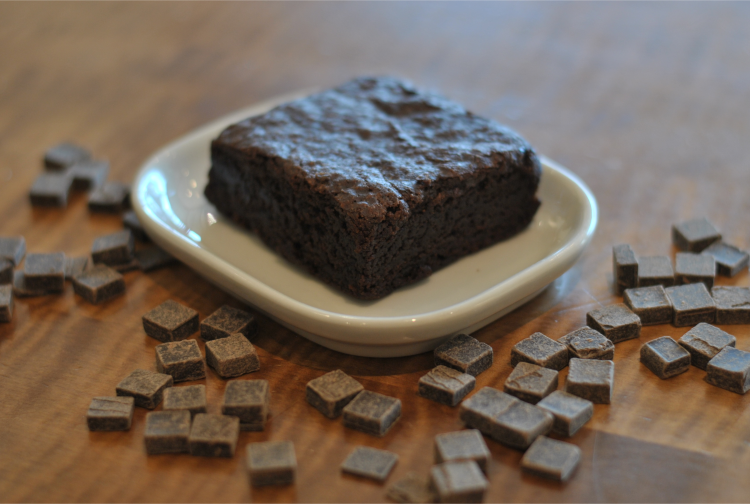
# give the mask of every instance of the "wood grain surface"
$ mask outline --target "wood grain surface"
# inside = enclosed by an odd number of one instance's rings
[[[362,74],[393,74],[448,95],[478,113],[511,125],[543,153],[570,168],[590,186],[600,203],[600,224],[592,244],[577,265],[532,302],[474,334],[495,349],[495,365],[477,378],[477,386],[501,387],[509,372],[510,347],[537,330],[555,339],[580,326],[591,309],[620,301],[612,286],[611,245],[630,242],[638,254],[673,254],[669,232],[671,223],[706,214],[734,245],[750,248],[750,141],[750,5],[740,3],[0,3],[0,235],[25,235],[29,251],[87,255],[95,237],[121,228],[120,217],[88,214],[84,196],[74,196],[66,209],[32,209],[27,196],[46,148],[66,138],[81,143],[112,163],[110,179],[130,182],[140,164],[157,148],[214,118],[259,101],[300,89],[331,86]],[[12,323],[0,325],[0,501],[144,501],[195,502],[254,501],[355,502],[384,501],[387,486],[339,473],[339,466],[356,444],[388,449],[401,457],[387,484],[411,471],[426,474],[433,461],[433,436],[461,428],[457,410],[416,397],[417,380],[432,367],[432,354],[393,359],[356,358],[327,350],[262,317],[256,341],[263,370],[241,379],[264,378],[272,383],[271,419],[265,432],[242,432],[235,458],[222,460],[172,455],[146,457],[143,442],[145,410],[137,409],[131,431],[116,433],[88,432],[84,414],[92,397],[113,394],[115,385],[134,368],[153,368],[155,341],[143,334],[141,315],[168,298],[183,302],[205,317],[224,304],[243,306],[181,264],[152,273],[126,273],[127,294],[100,306],[88,305],[68,287],[63,295],[18,300]],[[593,420],[570,441],[583,449],[583,463],[565,486],[521,474],[520,453],[491,441],[489,501],[750,501],[750,398],[709,386],[698,368],[662,382],[637,361],[641,344],[662,335],[679,338],[687,329],[664,325],[643,328],[641,339],[618,343],[613,404],[596,406]],[[402,418],[383,439],[360,434],[320,415],[303,400],[307,381],[337,367],[358,378],[366,388],[402,399]],[[288,439],[294,441],[299,465],[296,485],[251,489],[246,478],[244,448],[249,442]],[[226,382],[209,372],[206,382],[210,410],[217,412]],[[750,326],[727,326],[742,350],[750,350]],[[719,284],[748,286],[746,271]]]

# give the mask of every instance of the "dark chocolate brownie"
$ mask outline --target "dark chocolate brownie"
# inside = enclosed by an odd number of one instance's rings
[[[513,131],[493,121],[475,115],[439,95],[418,91],[411,84],[389,77],[363,77],[326,91],[282,105],[268,112],[228,127],[211,144],[212,165],[205,194],[218,210],[260,236],[272,248],[288,260],[303,267],[323,281],[361,299],[380,299],[399,287],[421,279],[461,257],[517,234],[529,224],[541,202],[535,197],[541,174],[540,162],[531,146]]]

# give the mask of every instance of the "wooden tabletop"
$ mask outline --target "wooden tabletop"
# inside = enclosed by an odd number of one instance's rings
[[[555,339],[582,325],[589,310],[621,301],[612,287],[611,246],[629,242],[638,254],[672,254],[670,224],[706,215],[739,247],[750,248],[750,141],[750,4],[704,3],[417,3],[0,3],[0,235],[25,235],[29,251],[87,255],[95,237],[121,229],[121,217],[88,213],[85,195],[75,195],[66,209],[31,208],[27,195],[47,146],[72,139],[111,161],[111,179],[130,183],[140,164],[159,147],[208,121],[250,104],[300,89],[330,87],[362,74],[393,74],[442,93],[519,131],[541,152],[577,173],[595,193],[601,210],[597,235],[579,262],[535,300],[474,334],[494,348],[495,365],[477,378],[477,387],[501,387],[510,372],[510,347],[537,330]],[[153,369],[155,341],[144,334],[140,316],[166,299],[177,299],[205,317],[224,304],[244,306],[181,264],[154,272],[126,274],[127,295],[94,307],[66,288],[65,294],[17,300],[12,323],[0,324],[0,501],[385,501],[386,486],[412,471],[426,475],[433,462],[433,436],[462,428],[457,410],[416,396],[417,380],[433,366],[432,354],[390,359],[355,358],[315,345],[262,316],[256,344],[263,369],[244,378],[264,378],[272,384],[271,418],[265,432],[241,432],[236,456],[227,460],[178,455],[146,456],[143,441],[145,410],[137,407],[131,430],[112,433],[88,432],[84,415],[93,396],[113,395],[115,385],[135,368]],[[638,362],[640,345],[659,336],[680,337],[688,328],[645,326],[640,339],[617,344],[613,404],[596,406],[593,419],[569,441],[583,449],[582,463],[570,482],[560,485],[520,473],[521,452],[487,441],[492,454],[487,501],[746,501],[750,499],[750,398],[709,386],[698,368],[663,382]],[[316,412],[303,398],[307,381],[335,368],[351,374],[367,388],[402,400],[403,416],[384,438],[376,438],[348,429]],[[299,464],[296,485],[251,489],[245,473],[245,445],[264,440],[293,440]],[[356,444],[397,452],[400,459],[385,485],[340,474],[339,465]],[[210,410],[217,412],[226,382],[209,372],[206,382]],[[740,349],[750,350],[750,326],[726,326]],[[748,286],[746,271],[719,284]]]

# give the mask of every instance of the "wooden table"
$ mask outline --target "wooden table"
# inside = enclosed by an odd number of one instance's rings
[[[25,235],[29,251],[86,255],[95,237],[121,228],[120,217],[89,214],[84,195],[74,196],[67,209],[32,209],[27,196],[46,148],[66,138],[81,143],[112,163],[111,179],[130,182],[140,164],[152,151],[203,123],[248,104],[300,89],[335,85],[357,75],[391,73],[440,91],[476,112],[509,124],[532,142],[540,152],[569,167],[590,185],[600,204],[601,220],[592,244],[578,264],[532,302],[474,334],[495,349],[495,366],[477,378],[477,386],[501,387],[509,372],[510,347],[537,330],[556,338],[584,324],[586,311],[620,301],[612,289],[611,245],[630,242],[639,254],[673,254],[669,232],[672,222],[706,214],[732,243],[748,249],[750,101],[750,7],[746,4],[227,3],[45,4],[1,3],[0,8],[0,235]],[[456,410],[416,397],[417,380],[432,366],[432,354],[384,360],[352,357],[322,348],[261,317],[256,345],[264,368],[255,376],[272,382],[272,418],[265,432],[242,432],[236,457],[217,460],[179,456],[146,456],[143,446],[144,410],[138,408],[130,432],[93,434],[86,429],[85,413],[92,396],[113,394],[116,382],[136,368],[153,368],[155,341],[143,334],[141,315],[166,299],[176,299],[206,316],[224,304],[243,305],[181,265],[149,273],[128,273],[126,295],[100,306],[89,305],[67,288],[63,295],[18,300],[12,323],[0,325],[0,501],[383,501],[385,486],[342,475],[337,467],[356,444],[394,450],[401,457],[388,483],[411,471],[426,474],[431,465],[433,436],[461,428]],[[583,449],[583,461],[572,481],[563,485],[520,474],[520,453],[488,440],[492,455],[488,501],[743,501],[750,499],[750,399],[708,385],[698,368],[662,382],[637,361],[641,344],[662,335],[679,338],[687,329],[663,325],[643,328],[641,339],[617,344],[614,403],[596,406],[593,420],[570,440]],[[403,418],[380,440],[351,430],[315,412],[304,400],[304,386],[309,380],[337,367],[358,378],[366,388],[402,399]],[[295,486],[251,489],[246,478],[244,448],[250,441],[292,439],[300,465]],[[216,412],[226,383],[210,373],[206,381],[210,408]],[[728,326],[740,349],[750,350],[750,327]],[[747,271],[720,284],[748,285]]]

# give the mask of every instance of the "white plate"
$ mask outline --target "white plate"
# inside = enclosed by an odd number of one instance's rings
[[[296,94],[259,104],[225,116],[190,133],[161,149],[143,164],[134,183],[133,206],[146,231],[156,243],[219,287],[240,298],[295,332],[326,347],[349,354],[378,357],[404,356],[429,351],[452,334],[475,331],[530,300],[573,265],[590,241],[597,223],[597,206],[594,196],[579,178],[561,166],[545,158],[539,193],[542,204],[530,226],[517,236],[459,260],[422,281],[400,289],[381,300],[365,302],[353,299],[322,283],[268,249],[255,235],[236,226],[217,212],[203,195],[210,163],[209,144],[226,126],[265,111],[280,103],[300,96]]]

